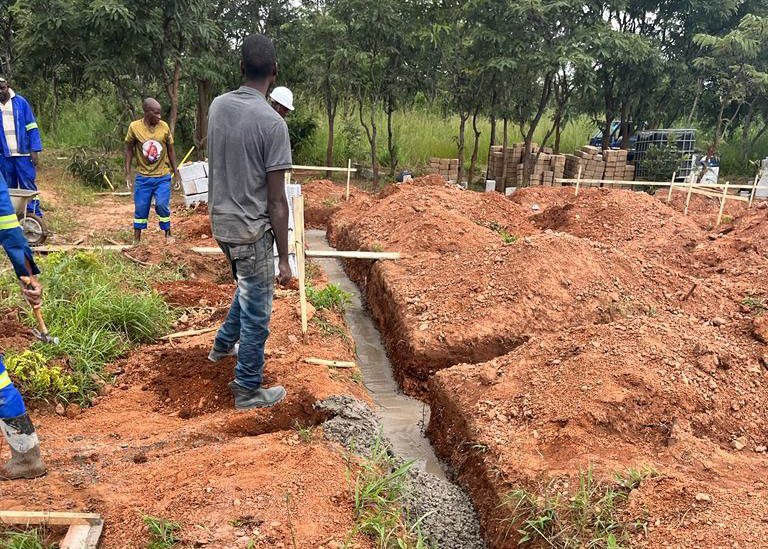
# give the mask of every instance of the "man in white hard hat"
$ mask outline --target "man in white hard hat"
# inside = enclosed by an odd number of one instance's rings
[[[285,118],[289,112],[294,110],[293,101],[293,95],[290,89],[283,86],[279,86],[274,89],[270,95],[271,104],[274,109],[281,117]]]

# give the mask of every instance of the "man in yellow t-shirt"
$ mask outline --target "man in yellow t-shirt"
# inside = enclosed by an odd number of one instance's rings
[[[126,181],[130,187],[130,174],[133,158],[136,158],[136,175],[134,189],[135,212],[134,219],[134,244],[139,245],[142,230],[146,229],[152,200],[154,198],[156,212],[158,216],[160,229],[165,231],[167,243],[174,242],[171,235],[170,216],[171,174],[179,178],[175,153],[173,145],[173,137],[167,124],[161,120],[161,105],[154,98],[146,98],[143,103],[144,118],[131,122],[125,140],[125,171]]]

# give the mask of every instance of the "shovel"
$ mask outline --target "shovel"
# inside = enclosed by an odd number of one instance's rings
[[[59,337],[51,337],[49,333],[43,318],[41,308],[39,307],[33,307],[33,312],[39,328],[32,330],[33,335],[39,340],[48,344],[59,345]],[[28,288],[31,287],[31,281],[29,277],[20,277],[20,279]]]

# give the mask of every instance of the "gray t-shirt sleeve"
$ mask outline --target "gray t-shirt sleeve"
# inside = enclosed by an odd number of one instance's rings
[[[292,161],[290,141],[287,125],[282,119],[274,124],[268,133],[265,141],[264,158],[264,165],[267,173],[280,170],[290,169],[292,165]]]

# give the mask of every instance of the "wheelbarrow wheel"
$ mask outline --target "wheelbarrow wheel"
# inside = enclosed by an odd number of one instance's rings
[[[48,234],[47,224],[42,217],[29,213],[28,212],[26,217],[20,220],[20,223],[24,234],[30,246],[40,246],[46,241]]]

